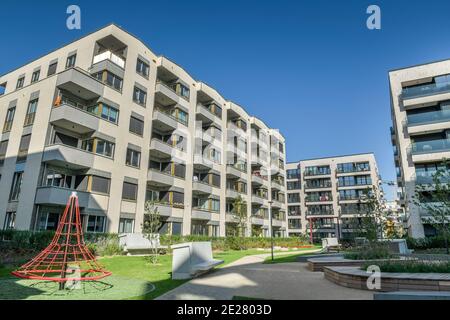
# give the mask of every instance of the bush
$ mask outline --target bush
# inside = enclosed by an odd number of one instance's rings
[[[437,236],[433,237],[419,238],[417,239],[409,237],[406,238],[408,248],[418,250],[434,249],[439,248],[445,248],[445,242],[443,237],[441,236]]]
[[[427,261],[406,260],[404,261],[385,261],[377,263],[377,266],[379,266],[381,272],[408,273],[450,273],[450,262],[434,261]],[[362,267],[363,270],[367,270],[371,263],[365,263]]]
[[[388,259],[394,256],[390,253],[388,245],[383,243],[377,243],[375,242],[364,245],[360,247],[356,247],[354,250],[344,253],[344,258],[354,260],[369,260]]]

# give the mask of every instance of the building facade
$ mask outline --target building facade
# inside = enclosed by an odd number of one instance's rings
[[[364,208],[364,198],[369,190],[374,190],[381,199],[382,191],[379,185],[379,176],[376,161],[373,153],[367,153],[306,160],[287,164],[286,176],[287,180],[288,232],[291,237],[303,234],[309,235],[311,231],[315,240],[326,237],[351,238],[355,223],[353,219],[357,219]]]
[[[400,203],[405,210],[408,234],[415,238],[421,238],[425,236],[433,236],[436,232],[433,226],[426,222],[428,213],[422,208],[416,205],[413,200],[418,186],[431,186],[433,174],[440,168],[448,170],[443,163],[444,158],[450,159],[450,60],[446,60],[392,71],[389,74],[391,101],[391,115],[393,124],[391,128],[391,134],[399,191]]]
[[[0,141],[0,221],[3,228],[42,230],[54,230],[71,191],[77,191],[85,230],[89,232],[140,232],[146,200],[153,201],[163,219],[162,232],[172,234],[191,234],[221,236],[235,232],[236,221],[235,198],[242,198],[247,216],[244,223],[247,235],[269,235],[269,201],[273,201],[272,209],[274,234],[284,236],[286,232],[285,140],[278,130],[267,127],[264,122],[250,115],[240,106],[223,98],[215,89],[194,79],[178,65],[164,57],[155,55],[142,41],[112,24],[39,58],[0,77],[0,121],[4,121]]]

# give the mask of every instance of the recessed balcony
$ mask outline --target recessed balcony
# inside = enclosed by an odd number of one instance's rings
[[[111,167],[113,163],[113,159],[105,156],[99,155],[80,149],[66,145],[60,144],[48,145],[50,146],[45,147],[43,155],[42,162],[44,162],[72,169],[85,169],[94,167],[103,168],[107,168]]]
[[[37,187],[36,194],[35,203],[45,205],[58,205],[65,206],[71,194],[75,191],[77,192],[79,205],[80,207],[85,208],[104,211],[108,210],[109,195],[104,195],[92,193],[57,187],[49,186],[50,187],[45,186],[43,187]]]

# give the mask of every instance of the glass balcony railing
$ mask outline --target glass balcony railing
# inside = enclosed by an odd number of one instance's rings
[[[102,53],[95,56],[94,56],[93,60],[93,64],[106,60],[110,60],[111,61],[120,67],[123,68],[125,67],[125,60],[121,57],[115,54],[110,51],[106,51]]]
[[[415,98],[437,94],[441,93],[450,92],[450,80],[447,79],[439,81],[438,83],[431,83],[413,87],[409,88],[403,88],[402,95],[403,99],[410,99]]]
[[[433,176],[434,172],[430,173],[424,173],[418,174],[414,177],[413,175],[413,180],[415,180],[415,183],[419,185],[434,184]],[[447,173],[447,175],[443,175],[439,177],[438,182],[439,180],[440,184],[445,183],[449,183],[450,181],[450,177]]]
[[[444,111],[434,111],[430,112],[422,113],[418,114],[414,114],[408,115],[407,121],[407,125],[410,126],[414,126],[424,124],[433,123],[437,123],[441,122],[450,121],[450,112]]]
[[[450,151],[450,139],[438,139],[436,140],[423,141],[417,142],[413,142],[410,149],[412,155],[419,154]]]

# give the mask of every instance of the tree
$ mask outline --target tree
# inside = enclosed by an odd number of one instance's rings
[[[413,203],[426,212],[426,216],[422,217],[423,221],[433,226],[439,235],[443,237],[446,253],[450,254],[449,250],[450,224],[450,173],[448,169],[448,162],[445,158],[442,164],[431,177],[432,179],[431,184],[416,185],[415,191],[415,195],[413,199]]]
[[[144,221],[142,225],[142,232],[146,238],[150,241],[151,246],[151,250],[150,261],[155,265],[158,261],[159,247],[158,249],[159,241],[159,235],[158,231],[161,226],[161,220],[160,215],[157,208],[154,203],[155,202],[150,201],[146,201],[144,208],[145,212],[144,213]]]
[[[245,233],[247,222],[247,205],[245,200],[239,195],[239,196],[234,199],[233,207],[233,211],[232,211],[237,220],[238,232],[239,236],[244,237],[245,237]]]
[[[357,235],[360,237],[364,237],[370,242],[375,242],[380,237],[382,237],[383,231],[383,227],[384,213],[383,206],[380,200],[380,194],[377,188],[375,186],[367,189],[359,200],[359,205],[358,216],[354,222],[354,227],[357,231]]]

